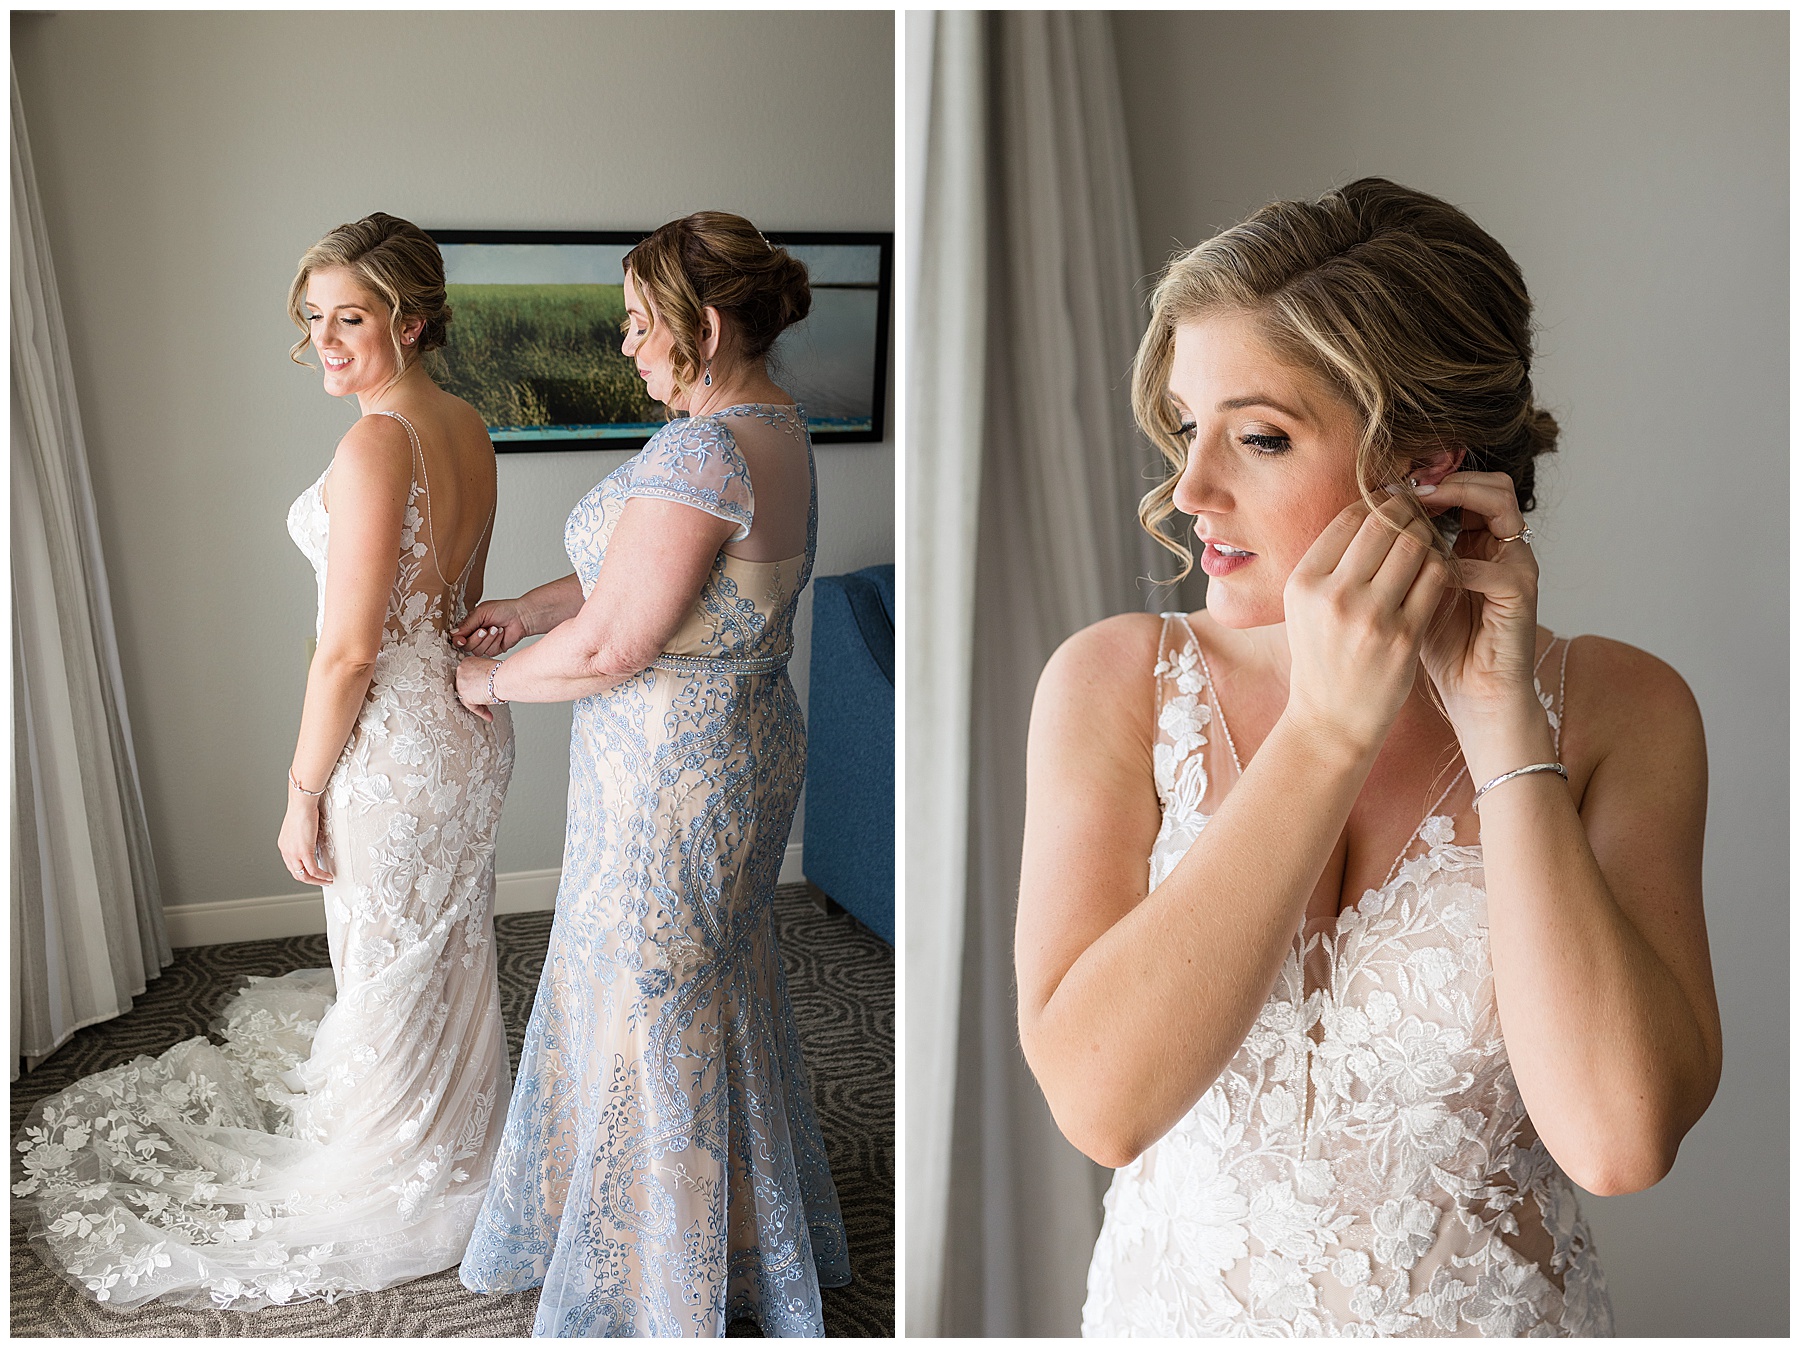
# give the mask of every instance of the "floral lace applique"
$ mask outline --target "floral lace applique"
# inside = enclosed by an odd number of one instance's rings
[[[1083,1334],[1117,1336],[1343,1335],[1592,1335],[1612,1332],[1604,1280],[1571,1185],[1535,1136],[1512,1078],[1493,998],[1480,847],[1455,843],[1455,819],[1433,814],[1415,835],[1423,850],[1400,861],[1389,881],[1344,910],[1330,929],[1299,933],[1255,1022],[1225,1072],[1171,1131],[1113,1179],[1090,1273]],[[1202,762],[1214,718],[1201,650],[1183,615],[1169,615],[1155,671],[1158,713],[1154,765],[1164,819],[1150,861],[1151,885],[1161,883],[1206,825],[1209,783]],[[1541,1267],[1519,1251],[1540,1247],[1553,1251]],[[1559,731],[1560,698],[1545,711]]]
[[[752,500],[739,446],[769,427],[806,447],[809,496],[805,548],[790,586],[740,586],[717,558],[685,630],[700,633],[687,665],[651,668],[575,706],[571,738],[568,844],[556,915],[489,1195],[460,1269],[465,1285],[485,1293],[540,1287],[534,1332],[541,1336],[718,1335],[734,1317],[755,1317],[768,1337],[823,1334],[821,1288],[849,1281],[847,1244],[776,947],[772,898],[804,774],[805,729],[784,662],[816,545],[816,492],[804,427],[788,409],[746,407],[662,428],[640,454],[591,490],[570,515],[564,541],[585,592],[595,584],[625,502],[637,494],[679,501],[749,526]]]
[[[1184,838],[1190,844],[1209,819],[1199,808],[1211,785],[1202,751],[1209,741],[1205,732],[1212,719],[1212,708],[1204,698],[1208,688],[1197,646],[1185,646],[1172,652],[1164,648],[1154,669],[1159,693],[1156,742],[1153,747],[1153,775],[1164,813],[1157,845],[1152,854],[1152,887],[1166,877],[1167,869],[1160,867],[1157,858],[1169,852],[1169,839]]]
[[[748,537],[755,510],[750,474],[725,415],[717,414],[673,421],[659,431],[632,464],[632,471],[623,486],[622,497],[652,497],[690,505],[736,524],[732,542]]]
[[[224,1006],[217,1041],[200,1036],[85,1079],[36,1105],[15,1143],[21,1167],[13,1192],[30,1206],[30,1240],[51,1267],[97,1300],[125,1309],[158,1297],[240,1310],[377,1289],[456,1264],[485,1191],[509,1083],[491,933],[494,838],[514,755],[510,722],[502,711],[491,725],[468,714],[454,697],[455,656],[443,630],[463,617],[466,575],[445,582],[429,544],[429,502],[415,477],[404,518],[397,568],[371,686],[323,798],[324,850],[337,874],[323,898],[337,968],[252,979]],[[320,477],[291,507],[288,529],[315,568],[322,618],[330,533]]]

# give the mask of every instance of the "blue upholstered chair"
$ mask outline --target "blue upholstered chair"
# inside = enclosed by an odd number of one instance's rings
[[[816,887],[891,944],[894,939],[894,779],[895,717],[894,566],[888,563],[848,574],[814,578],[808,706],[808,768],[802,845],[804,874]]]

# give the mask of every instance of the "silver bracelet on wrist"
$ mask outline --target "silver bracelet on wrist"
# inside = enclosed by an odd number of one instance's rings
[[[507,705],[507,700],[498,695],[495,686],[495,678],[501,662],[497,662],[491,667],[487,680],[487,690],[491,704]]]
[[[305,789],[298,781],[291,766],[287,777],[293,788],[301,794],[308,797],[319,797],[324,794],[325,788],[314,791]]]
[[[1474,795],[1471,804],[1479,812],[1479,799],[1493,788],[1511,779],[1529,774],[1543,772],[1554,772],[1567,782],[1568,776],[1565,766],[1558,762],[1546,762],[1528,765],[1497,776],[1481,787]]]

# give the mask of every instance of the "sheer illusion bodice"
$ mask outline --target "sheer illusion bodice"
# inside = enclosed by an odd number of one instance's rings
[[[467,615],[466,583],[491,528],[497,503],[491,504],[481,533],[454,580],[444,575],[433,518],[428,469],[417,431],[405,416],[392,410],[372,414],[390,417],[405,429],[411,450],[413,469],[403,521],[396,575],[384,620],[381,656],[391,666],[405,659],[454,668],[459,657],[443,638]],[[325,609],[330,517],[324,494],[334,463],[291,505],[287,522],[290,535],[314,568],[318,586],[317,630],[322,631]]]
[[[1083,1334],[1115,1336],[1331,1335],[1497,1336],[1610,1334],[1611,1304],[1574,1188],[1537,1138],[1513,1080],[1494,1000],[1479,835],[1466,773],[1458,769],[1379,887],[1333,918],[1303,919],[1258,1019],[1224,1073],[1173,1129],[1113,1179],[1089,1276]],[[1242,770],[1199,643],[1185,615],[1166,615],[1156,668],[1155,779],[1164,817],[1149,862],[1151,888],[1163,882],[1201,833]],[[1555,640],[1540,659],[1539,674],[1553,673],[1555,694],[1538,693],[1560,745],[1565,640]]]
[[[322,891],[333,968],[252,980],[223,1007],[217,1041],[199,1037],[86,1079],[36,1107],[20,1139],[35,1247],[57,1272],[102,1302],[124,1308],[158,1297],[243,1309],[377,1289],[457,1263],[485,1192],[509,1085],[492,935],[494,835],[512,762],[512,735],[504,710],[488,725],[456,702],[455,658],[443,632],[463,616],[466,573],[449,582],[437,570],[424,458],[410,423],[406,425],[415,465],[379,654],[369,690],[322,798],[322,857],[335,880]],[[330,521],[320,492],[330,469],[289,510],[288,529],[315,569],[323,618]]]
[[[622,510],[634,496],[679,502],[736,524],[729,547],[748,538],[762,516],[786,516],[796,555],[758,562],[720,551],[686,621],[648,669],[574,705],[567,836],[555,919],[491,1191],[461,1270],[465,1284],[482,1292],[542,1286],[534,1333],[545,1336],[721,1335],[736,1316],[755,1318],[770,1337],[822,1334],[821,1288],[849,1281],[847,1248],[777,947],[772,900],[804,773],[804,722],[786,669],[796,606],[812,569],[817,497],[809,438],[798,407],[747,405],[671,423],[574,507],[564,537],[585,594],[596,584]],[[798,504],[768,487],[785,476]]]

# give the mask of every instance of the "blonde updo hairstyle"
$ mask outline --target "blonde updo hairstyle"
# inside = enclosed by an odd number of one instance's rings
[[[290,358],[297,364],[308,365],[299,355],[312,343],[304,298],[309,278],[314,271],[335,267],[347,268],[386,304],[389,312],[389,332],[399,371],[404,372],[413,357],[400,334],[406,320],[420,317],[425,323],[415,344],[418,357],[444,346],[452,314],[447,301],[443,258],[435,241],[419,227],[403,219],[378,212],[363,219],[336,227],[302,256],[288,299],[289,314],[305,336],[290,349]]]
[[[662,225],[626,254],[622,264],[651,310],[649,322],[667,326],[673,346],[673,373],[678,392],[685,393],[699,381],[704,361],[700,349],[705,307],[713,307],[730,320],[735,337],[730,349],[733,359],[751,363],[764,360],[782,331],[810,313],[811,294],[807,268],[784,249],[772,246],[748,220],[727,212],[704,211]]]
[[[1171,261],[1153,292],[1152,317],[1133,364],[1132,399],[1135,418],[1170,466],[1170,475],[1142,498],[1138,518],[1150,535],[1182,560],[1181,577],[1192,568],[1192,550],[1163,530],[1188,453],[1167,388],[1177,326],[1217,313],[1252,314],[1276,354],[1322,379],[1361,414],[1356,470],[1363,497],[1373,508],[1384,485],[1405,480],[1414,463],[1445,447],[1464,447],[1463,471],[1505,472],[1514,481],[1522,510],[1534,509],[1535,458],[1556,448],[1558,423],[1533,402],[1531,304],[1520,269],[1503,247],[1457,207],[1381,178],[1364,178],[1310,201],[1278,201]]]

